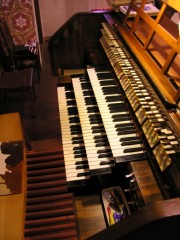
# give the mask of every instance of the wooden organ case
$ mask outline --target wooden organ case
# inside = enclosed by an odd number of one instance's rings
[[[173,239],[178,239],[176,227],[180,219],[179,205],[180,201],[180,108],[180,64],[180,39],[178,29],[178,25],[173,23],[166,15],[166,9],[170,7],[176,12],[180,12],[180,4],[176,1],[168,0],[163,2],[157,17],[151,17],[143,11],[146,1],[144,0],[138,5],[132,0],[125,16],[119,12],[83,13],[77,14],[52,36],[49,43],[49,50],[52,68],[52,72],[56,74],[59,68],[68,69],[84,68],[84,74],[73,74],[69,83],[64,84],[61,79],[57,89],[64,158],[66,169],[66,176],[70,189],[79,188],[81,192],[91,191],[95,189],[101,190],[112,185],[120,185],[124,192],[131,211],[131,215],[110,227],[90,237],[90,239],[131,239],[135,236],[148,239],[159,236],[168,239],[168,233],[173,231],[172,235]],[[137,13],[135,17],[129,18],[130,9],[134,9]],[[164,214],[159,216],[161,210]],[[140,224],[136,222],[141,218]],[[158,228],[160,233],[157,235]]]

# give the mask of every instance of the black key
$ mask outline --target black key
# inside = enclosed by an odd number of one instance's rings
[[[114,103],[108,104],[108,107],[111,109],[115,109],[123,107],[121,106],[125,107],[124,102],[122,103]]]
[[[74,117],[69,117],[69,122],[72,123],[80,123],[80,120],[78,116]]]
[[[76,107],[68,107],[68,115],[78,115],[78,111]]]
[[[109,146],[109,142],[107,141],[102,142],[104,141],[100,141],[100,142],[95,144],[96,147],[104,147]]]
[[[100,139],[105,139],[106,138],[107,140],[107,136],[105,135],[97,135],[93,137],[93,138],[97,140]]]
[[[88,116],[91,123],[94,124],[92,123],[97,123],[101,124],[102,122],[102,120],[101,115],[97,114],[92,114]]]
[[[85,146],[77,146],[72,149],[74,150],[85,150]]]
[[[86,105],[97,105],[96,98],[94,97],[86,97],[84,98]]]
[[[93,90],[87,90],[89,91],[85,90],[87,91],[83,91],[83,95],[86,96],[94,96],[94,94]]]
[[[72,144],[84,144],[84,142],[83,138],[79,136],[80,137],[72,137],[71,140]]]
[[[87,165],[78,165],[76,168],[76,170],[81,169],[85,169],[89,167],[88,163]]]
[[[75,105],[76,107],[76,100],[69,100],[66,102],[68,107],[69,106]]]
[[[130,120],[128,116],[122,116],[124,117],[120,117],[114,118],[113,122],[116,123],[114,122],[119,122],[126,121]]]
[[[124,131],[128,130],[126,131],[134,130],[134,126],[131,125],[127,126],[123,127],[125,126],[121,126],[120,124],[117,126],[115,126],[116,129],[120,131],[122,130],[122,131],[126,130]]]
[[[88,89],[92,89],[91,83],[81,83],[81,87],[83,90]]]
[[[100,119],[92,119],[91,121],[90,119],[90,124],[101,124],[102,122],[102,120]]]
[[[135,131],[133,130],[129,131],[125,131],[124,129],[124,131],[120,131],[116,130],[117,132],[117,134],[118,136],[123,135],[127,135],[135,133]]]
[[[72,144],[83,144],[84,142],[84,140],[83,139],[77,139],[79,140],[74,140],[73,139]]]
[[[108,149],[109,148],[105,149],[100,149],[96,152],[99,154],[104,153],[112,153],[110,148]]]
[[[77,136],[79,137],[72,137],[71,139],[72,141],[83,140],[83,137],[81,136]]]
[[[77,129],[81,128],[81,125],[79,124],[73,124],[75,125],[70,125],[70,129]]]
[[[73,151],[73,154],[76,155],[82,154],[86,154],[86,151],[84,150],[79,150],[81,149]]]
[[[101,119],[101,115],[99,113],[97,114],[91,114],[87,117],[90,119],[96,119],[94,118],[98,119]]]
[[[97,129],[92,130],[92,133],[100,133],[105,132],[105,130],[101,128],[97,128]]]
[[[109,158],[107,157],[112,157],[112,153],[106,153],[98,155],[98,158],[107,158],[105,157]]]
[[[93,131],[100,130],[101,132],[105,132],[105,130],[104,125],[99,125],[97,126],[92,126],[91,129]]]
[[[104,95],[115,94],[117,94],[118,90],[117,92],[117,87],[102,87],[102,92],[103,90]]]
[[[92,130],[96,129],[100,129],[99,128],[106,130],[104,128],[104,125],[99,125],[95,126],[92,126],[91,128]]]
[[[137,137],[124,137],[120,139],[120,142],[130,141],[137,140],[139,138]]]
[[[66,92],[69,91],[73,91],[73,87],[71,83],[67,84],[65,84],[64,87]]]
[[[66,99],[75,99],[75,97],[74,92],[66,92],[65,96],[66,94]]]
[[[87,160],[83,160],[81,161],[77,161],[76,160],[75,165],[87,164],[88,166],[88,161]]]
[[[113,120],[114,119],[119,118],[124,118],[128,117],[130,120],[130,116],[128,112],[125,113],[127,114],[118,114],[112,115]]]
[[[95,143],[104,143],[108,142],[108,140],[106,136],[104,138],[102,137],[94,140]]]
[[[108,108],[109,108],[111,113],[125,112],[123,111],[125,111],[125,107],[124,103],[118,103],[114,104],[108,104]]]
[[[85,176],[89,176],[89,172],[85,172],[83,173],[79,173],[78,172],[77,177]]]
[[[82,134],[82,131],[77,131],[73,130],[75,131],[71,131],[71,135],[75,135]]]
[[[122,101],[122,100],[121,96],[117,95],[119,96],[106,96],[105,99],[107,102],[113,102]]]
[[[116,163],[125,162],[140,160],[143,160],[147,158],[146,154],[144,153],[135,153],[137,154],[126,155],[118,157],[115,158]]]
[[[75,158],[82,158],[87,157],[86,153],[81,153],[83,154],[79,153],[81,154],[77,154],[76,153]]]
[[[125,146],[138,144],[141,142],[138,140],[135,141],[128,141],[122,142],[121,146]]]
[[[80,129],[71,129],[70,131],[71,135],[78,135],[82,134],[82,130]]]
[[[95,106],[91,107],[87,107],[87,112],[90,113],[99,113],[99,108]]]
[[[121,128],[132,127],[133,126],[132,123],[123,123],[121,124],[117,124],[115,125],[116,129],[117,127]]]
[[[103,81],[100,81],[100,86],[107,86],[112,85],[116,85],[114,81],[112,80],[107,80]]]
[[[132,148],[124,149],[124,151],[122,152],[126,153],[131,152],[142,151],[142,148],[138,147],[139,148]]]

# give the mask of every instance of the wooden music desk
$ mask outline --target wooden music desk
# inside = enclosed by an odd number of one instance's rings
[[[19,240],[24,239],[24,229],[25,217],[26,185],[25,153],[24,158],[22,169],[22,189],[21,193],[8,195],[0,196],[0,240]],[[0,115],[0,142],[7,141],[24,141],[23,134],[20,117],[18,113],[11,113],[9,114],[4,114]]]

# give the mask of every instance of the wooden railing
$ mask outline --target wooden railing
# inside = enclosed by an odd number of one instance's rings
[[[146,0],[142,1],[141,5],[137,5],[134,0],[132,0],[130,4],[126,15],[124,19],[124,25],[128,28],[132,38],[138,42],[137,48],[139,52],[138,57],[141,58],[141,54],[146,61],[144,66],[147,71],[151,73],[152,79],[154,79],[154,82],[158,89],[161,89],[163,95],[167,102],[174,104],[178,104],[180,99],[180,90],[179,67],[180,41],[180,37],[178,31],[178,27],[171,20],[166,17],[166,8],[171,7],[174,12],[180,12],[180,5],[179,1],[164,1],[156,18],[153,18],[144,12],[144,5],[146,4]],[[129,20],[129,15],[132,9],[137,12],[136,16],[133,20]],[[142,63],[144,62],[142,58]]]

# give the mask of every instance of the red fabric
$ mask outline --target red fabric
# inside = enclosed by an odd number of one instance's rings
[[[27,44],[31,44],[38,41],[37,40],[34,25],[33,17],[32,0],[0,0],[0,17],[5,17],[8,26],[15,44],[19,45],[27,43]]]

